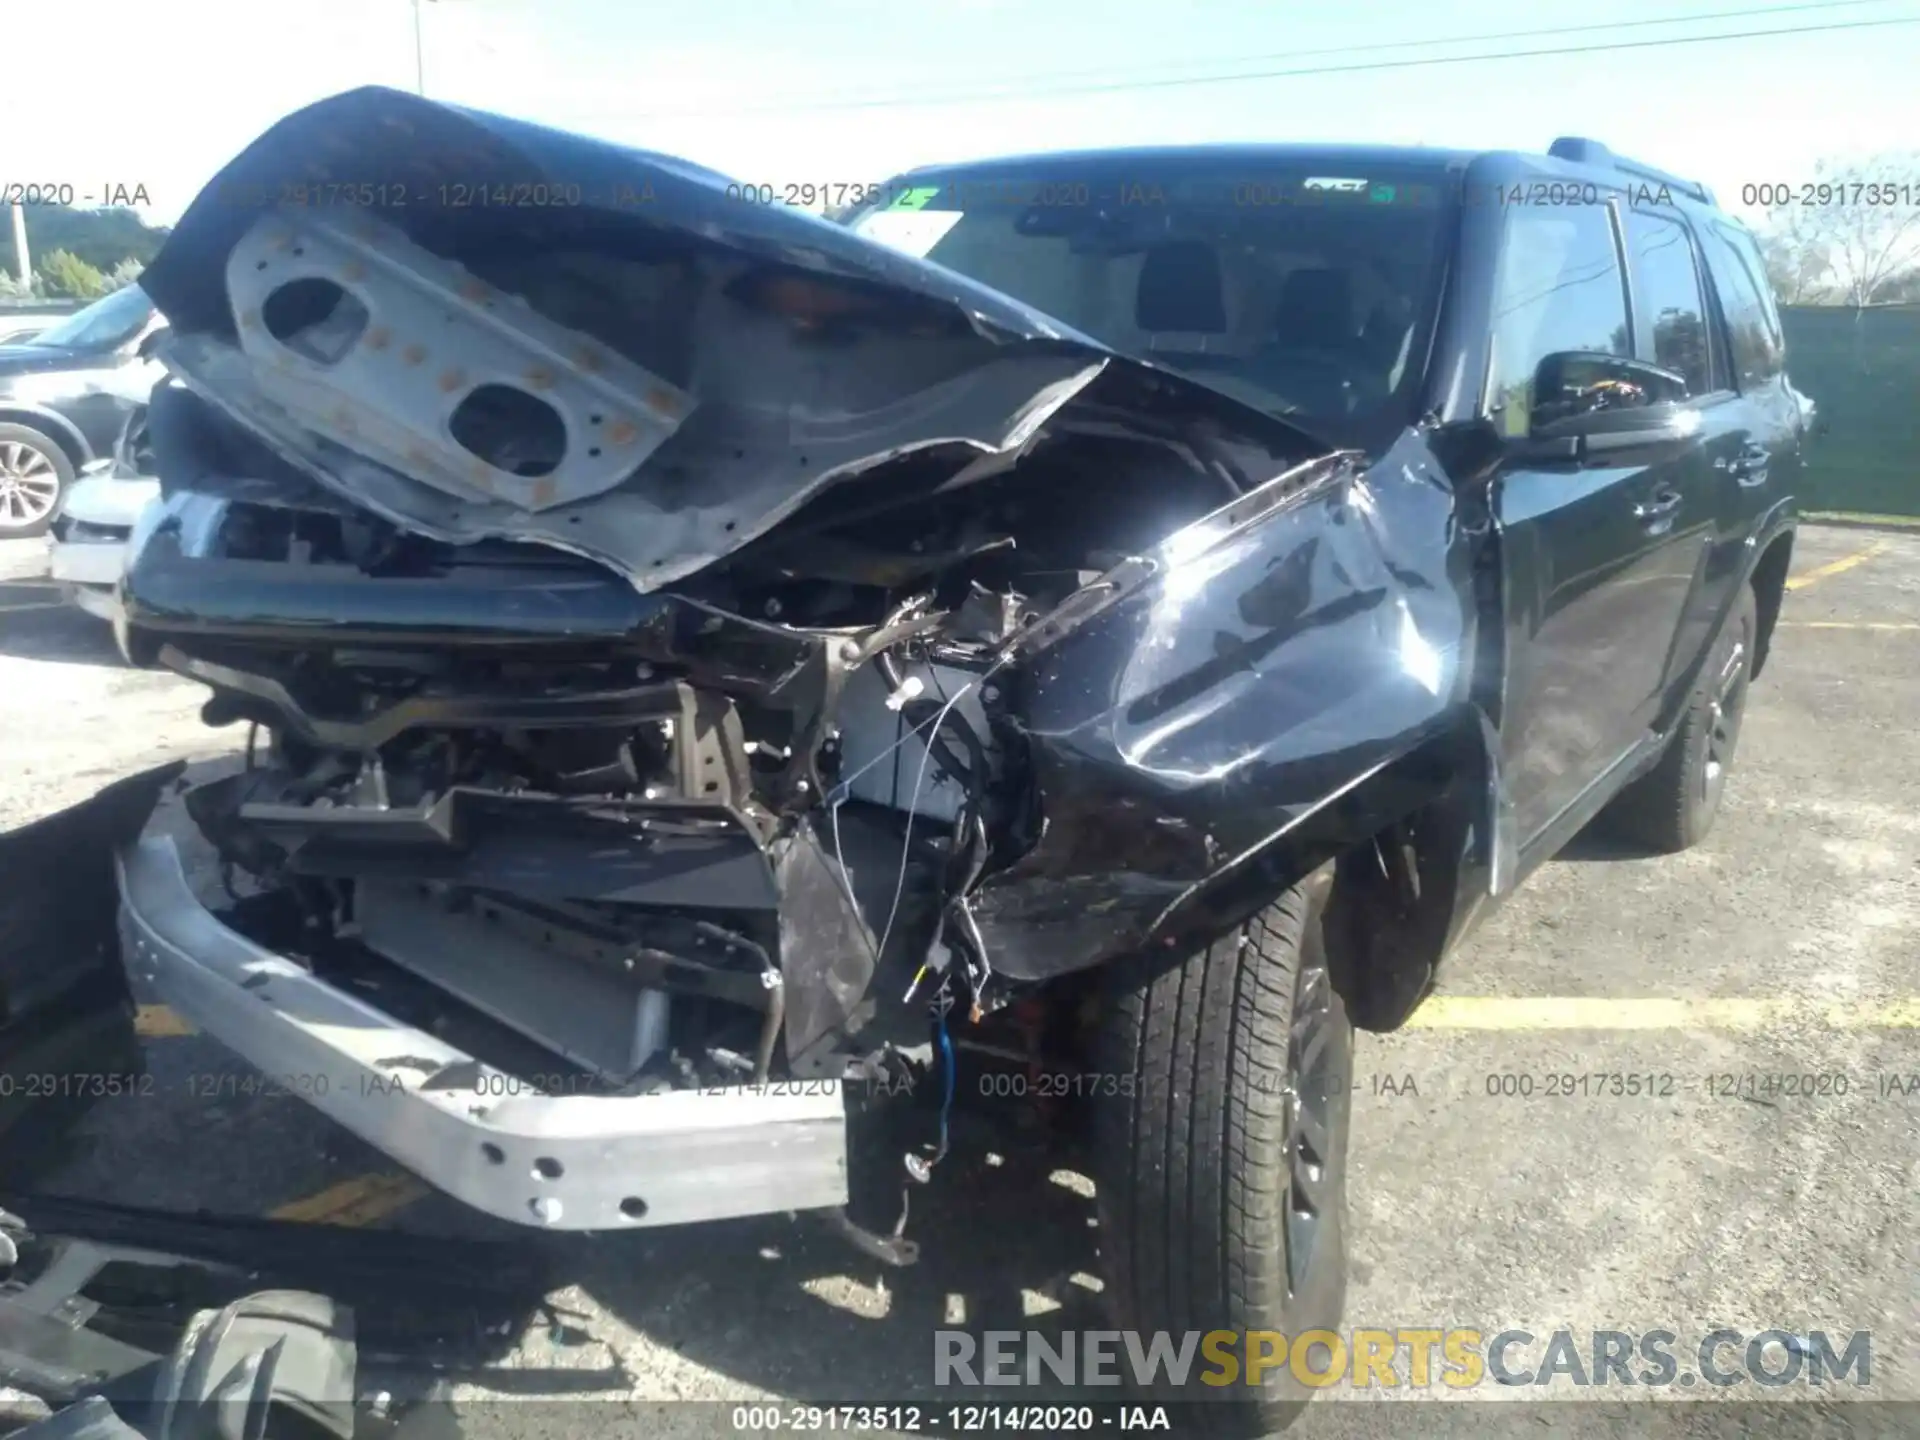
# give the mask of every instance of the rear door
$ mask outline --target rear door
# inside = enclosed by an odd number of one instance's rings
[[[1729,221],[1709,218],[1697,227],[1721,322],[1731,387],[1738,393],[1737,422],[1738,444],[1719,467],[1731,481],[1732,505],[1744,537],[1796,491],[1803,460],[1803,423],[1799,404],[1786,375],[1784,339],[1758,248],[1747,231]]]
[[[1630,266],[1637,356],[1683,375],[1701,426],[1692,446],[1665,455],[1649,471],[1634,502],[1635,512],[1658,516],[1644,525],[1633,570],[1632,622],[1647,626],[1646,647],[1636,652],[1640,708],[1633,721],[1639,730],[1670,724],[1690,690],[1696,661],[1706,645],[1713,623],[1741,576],[1743,529],[1729,471],[1742,454],[1743,415],[1713,312],[1694,229],[1678,208],[1638,201],[1622,209]]]

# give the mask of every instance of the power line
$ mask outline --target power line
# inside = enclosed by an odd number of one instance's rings
[[[1045,86],[1023,92],[1001,90],[930,95],[921,92],[890,96],[696,109],[647,111],[627,114],[630,119],[682,118],[705,115],[782,114],[820,111],[915,107],[1031,100],[1064,96],[1149,90],[1516,59],[1645,49],[1917,24],[1919,16],[1688,36],[1446,56],[1432,56],[1208,75]],[[1597,27],[1565,27],[1552,33],[1588,28],[1619,29],[1631,24],[1668,23],[1642,21]],[[1397,44],[1448,44],[1460,41],[1430,40]],[[1345,47],[1325,53],[1347,53],[1371,47]],[[1876,0],[1839,0],[1843,3],[1880,3]]]
[[[1168,70],[1229,64],[1240,65],[1331,55],[1343,55],[1534,38],[1542,36],[1628,30],[1730,19],[1751,19],[1769,15],[1811,11],[1825,11],[1893,3],[1889,0],[1805,0],[1801,3],[1673,15],[1632,21],[1619,21],[1384,42],[1376,42],[1223,57],[1217,56],[1173,61],[1150,67],[1139,77],[1144,80],[1183,78],[1165,75]],[[1032,82],[1051,84],[1084,76],[1100,76],[1104,84],[1131,83],[1116,76],[1111,65],[1009,77],[991,93],[1021,94],[1015,87]],[[957,92],[920,87],[912,95],[930,104],[956,93],[963,97],[986,92],[964,86]],[[785,102],[770,100],[732,113],[752,113],[785,109]],[[890,96],[867,93],[838,103],[892,103]],[[652,114],[681,113],[677,111],[659,111]]]

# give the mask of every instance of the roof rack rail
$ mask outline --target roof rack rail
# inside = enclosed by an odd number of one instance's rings
[[[1617,155],[1601,142],[1583,137],[1564,136],[1555,139],[1548,149],[1548,156],[1571,162],[1613,169],[1623,173],[1659,183],[1709,205],[1717,205],[1712,189],[1700,182],[1688,180],[1663,170]]]

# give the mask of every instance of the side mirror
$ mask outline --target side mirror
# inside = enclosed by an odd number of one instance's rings
[[[1599,453],[1683,441],[1692,437],[1701,428],[1698,415],[1684,406],[1690,394],[1684,376],[1644,361],[1596,352],[1559,352],[1545,356],[1536,369],[1527,448],[1575,460]]]

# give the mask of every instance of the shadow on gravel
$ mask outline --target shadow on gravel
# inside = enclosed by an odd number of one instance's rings
[[[576,1247],[578,1284],[612,1315],[681,1357],[732,1381],[805,1403],[951,1403],[985,1393],[936,1387],[934,1332],[940,1329],[1037,1331],[1057,1341],[1058,1332],[1106,1326],[1100,1295],[1086,1283],[1099,1272],[1091,1185],[1066,1169],[1077,1163],[1012,1108],[1032,1101],[991,1100],[992,1112],[955,1111],[952,1150],[926,1186],[914,1185],[906,1235],[920,1243],[918,1264],[894,1269],[866,1256],[816,1222],[778,1216],[583,1241]],[[1122,1396],[1022,1385],[1016,1397],[1023,1403]],[[865,1157],[875,1176],[903,1174],[898,1153]]]
[[[126,668],[108,624],[63,600],[61,592],[50,580],[0,580],[0,656],[117,668]]]
[[[1608,834],[1598,821],[1578,833],[1553,859],[1560,861],[1569,861],[1578,863],[1613,862],[1653,858],[1653,853],[1644,847]]]

